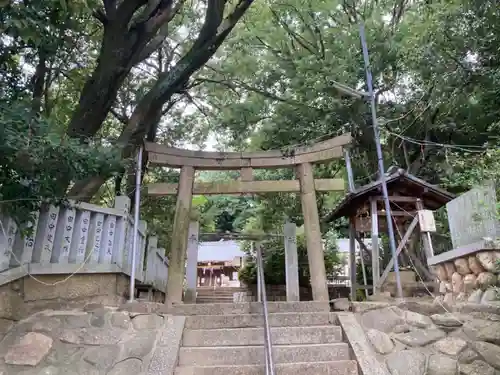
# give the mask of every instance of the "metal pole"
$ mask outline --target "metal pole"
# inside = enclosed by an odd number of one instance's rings
[[[263,268],[263,260],[261,248],[261,244],[260,242],[256,244],[257,258],[259,275],[261,279],[263,314],[264,312],[265,344],[265,351],[267,358],[267,363],[269,371],[269,375],[275,375],[273,358],[272,351],[272,344],[271,339],[270,328],[268,318],[268,314],[267,299],[265,283],[265,276]]]
[[[385,206],[387,226],[388,228],[389,242],[393,258],[394,258],[394,268],[396,279],[398,298],[403,298],[402,288],[399,270],[399,266],[396,251],[396,244],[394,234],[394,229],[392,221],[391,209],[388,194],[385,173],[383,157],[380,141],[380,137],[376,113],[375,98],[373,92],[372,77],[369,62],[368,50],[366,40],[364,27],[363,23],[360,23],[360,35],[363,53],[365,68],[367,83],[368,93],[370,97],[372,120],[379,170],[382,188]]]
[[[255,254],[255,246],[254,242],[251,242],[251,253],[255,255],[257,255],[257,296],[257,302],[261,302],[262,290],[262,282],[260,277],[260,273],[259,269],[260,265],[258,257],[258,254]]]
[[[139,149],[137,157],[136,182],[135,190],[134,211],[133,237],[132,252],[131,270],[130,293],[129,302],[134,302],[135,286],[135,274],[136,256],[138,245],[138,229],[139,221],[140,199],[141,174],[142,168],[142,156],[143,150],[142,145]]]

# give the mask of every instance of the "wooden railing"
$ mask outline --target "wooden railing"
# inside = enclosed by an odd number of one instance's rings
[[[133,234],[134,220],[129,214],[130,200],[126,197],[116,197],[114,208],[107,208],[85,203],[75,203],[68,207],[47,206],[35,215],[35,221],[26,228],[19,229],[14,220],[8,217],[0,217],[4,230],[0,230],[0,274],[4,277],[0,278],[0,285],[28,274],[55,274],[120,272],[130,276],[132,268]],[[147,225],[145,221],[138,221],[138,244],[136,256],[136,280],[161,286],[161,290],[165,291],[167,276],[168,261],[160,254],[155,237],[151,237],[148,256],[146,256],[147,234]],[[144,269],[144,258],[148,258],[148,268]]]

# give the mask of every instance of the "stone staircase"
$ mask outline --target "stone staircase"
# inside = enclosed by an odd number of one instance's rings
[[[181,307],[187,317],[175,375],[261,375],[265,375],[264,322],[261,304],[248,303],[246,304],[235,304],[191,305],[185,305]],[[270,302],[268,305],[276,375],[358,375],[357,361],[352,360],[349,346],[343,339],[342,330],[338,323],[336,314],[330,313],[328,304],[313,302],[296,302],[292,303]]]
[[[234,293],[246,292],[248,290],[246,288],[234,287],[197,287],[197,294],[196,303],[207,303],[211,304],[218,303],[233,303],[233,297]]]

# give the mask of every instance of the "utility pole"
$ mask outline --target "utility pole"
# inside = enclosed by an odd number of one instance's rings
[[[385,207],[388,233],[390,247],[394,261],[394,273],[395,271],[398,298],[402,299],[403,295],[398,263],[397,250],[394,234],[394,230],[391,210],[386,181],[384,163],[380,139],[380,135],[376,112],[376,105],[373,90],[372,76],[370,67],[368,51],[363,23],[361,21],[360,26],[360,35],[363,53],[368,93],[370,99],[371,107],[372,123],[376,148],[379,172],[380,176]]]

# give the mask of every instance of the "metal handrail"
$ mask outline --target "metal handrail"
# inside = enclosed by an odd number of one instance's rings
[[[264,323],[264,328],[265,334],[264,339],[265,345],[266,375],[274,375],[275,373],[273,357],[272,350],[272,345],[270,329],[269,325],[268,312],[267,300],[265,284],[263,265],[262,252],[261,248],[260,243],[257,243],[255,247],[257,258],[257,273],[258,283],[260,286],[260,298],[262,302],[263,307]]]

